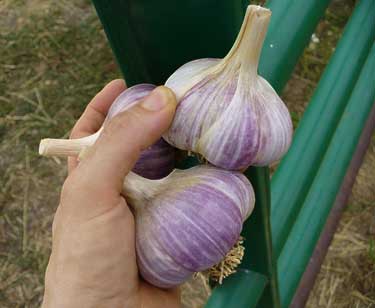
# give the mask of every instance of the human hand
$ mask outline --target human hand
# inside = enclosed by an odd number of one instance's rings
[[[164,290],[155,287],[143,281],[139,276],[136,262],[135,243],[135,224],[133,215],[121,194],[122,183],[127,173],[131,170],[138,158],[141,151],[157,141],[171,123],[176,107],[176,100],[174,94],[167,87],[158,87],[140,103],[115,117],[107,123],[97,142],[85,154],[85,159],[78,164],[76,159],[69,158],[69,174],[63,186],[60,203],[56,212],[52,228],[52,251],[46,273],[43,308],[76,307],[166,308],[173,307],[180,307],[179,293],[178,289]],[[126,88],[123,80],[114,80],[98,93],[90,103],[72,131],[71,138],[77,138],[92,134],[102,126],[107,112],[114,99]]]

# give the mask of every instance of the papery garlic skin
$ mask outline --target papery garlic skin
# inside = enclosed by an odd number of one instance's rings
[[[143,151],[142,151],[138,160],[132,170],[135,173],[149,179],[159,179],[165,177],[173,171],[175,163],[175,149],[172,147],[162,139]],[[119,95],[113,103],[110,108],[107,115],[106,120],[107,121],[113,118],[117,114],[130,108],[150,93],[156,86],[149,84],[138,84],[126,90]]]
[[[174,120],[170,128],[162,137],[169,143],[180,149],[192,151],[201,154],[211,163],[219,167],[231,170],[242,170],[251,165],[261,166],[270,164],[280,159],[286,152],[290,146],[292,135],[292,123],[290,115],[285,105],[267,81],[256,74],[261,49],[270,18],[270,11],[261,7],[250,5],[247,10],[241,30],[233,47],[224,59],[199,59],[185,64],[169,77],[165,85],[174,91],[179,101]]]
[[[154,90],[157,86],[150,84],[139,84],[131,87],[122,92],[115,100],[112,104],[109,109],[106,117],[106,121],[110,120],[116,115],[130,108],[140,101],[140,100],[144,98]]]
[[[155,182],[157,190],[151,181],[144,182],[133,178],[126,179],[124,186],[124,193],[130,205],[134,208],[136,221],[136,242],[137,260],[140,272],[143,278],[154,285],[163,288],[169,288],[180,284],[187,280],[193,273],[205,270],[221,261],[234,245],[239,238],[243,223],[253,210],[255,199],[252,186],[245,176],[239,173],[222,170],[209,166],[197,166],[187,170],[176,170],[166,178]],[[142,192],[133,192],[142,185]]]
[[[148,179],[160,179],[165,177],[170,174],[173,170],[175,166],[175,149],[162,139],[158,139],[160,140],[148,148],[141,152],[140,156],[133,168],[132,171]]]

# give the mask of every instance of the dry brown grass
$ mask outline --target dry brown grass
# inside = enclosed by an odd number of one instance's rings
[[[65,175],[65,161],[54,159],[42,159],[37,156],[37,145],[40,138],[47,136],[63,137],[67,133],[91,97],[106,83],[119,75],[113,63],[112,56],[99,23],[89,1],[81,0],[68,1],[24,0],[1,0],[0,8],[0,307],[38,307],[41,301],[44,272],[50,250],[50,230],[54,211],[58,203],[59,190]],[[310,307],[369,307],[375,299],[374,288],[375,247],[370,254],[370,239],[374,239],[375,146],[374,141],[359,174],[350,205],[343,218],[309,302]],[[305,52],[285,93],[284,97],[293,114],[295,124],[297,124],[312,91],[352,8],[352,1],[346,0],[341,8],[333,7],[316,31],[321,43],[312,46]],[[186,307],[201,307],[209,291],[200,276],[183,288],[183,299]]]
[[[50,250],[51,223],[58,200],[59,191],[65,175],[65,161],[40,159],[37,154],[37,147],[39,139],[46,135],[61,136],[67,133],[89,99],[106,83],[119,75],[114,69],[112,56],[98,21],[91,6],[88,1],[8,1],[0,1],[0,196],[0,307],[39,307],[43,290],[43,277]]]
[[[375,178],[374,174],[375,166],[375,137],[372,142],[356,180],[348,207],[343,216],[318,277],[313,290],[311,294],[308,307],[337,307],[341,308],[358,307],[375,307]]]

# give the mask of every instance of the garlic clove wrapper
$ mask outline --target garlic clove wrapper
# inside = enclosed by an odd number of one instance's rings
[[[166,178],[154,181],[145,179],[130,173],[125,179],[123,191],[130,205],[134,210],[136,222],[136,241],[137,259],[140,272],[144,279],[158,287],[167,288],[181,284],[196,272],[205,270],[220,262],[236,243],[239,238],[243,223],[253,210],[255,199],[252,186],[245,176],[239,173],[202,165],[186,170],[175,170]]]
[[[127,89],[120,94],[115,100],[108,111],[106,121],[111,119],[116,115],[128,109],[134,105],[149,94],[157,87],[151,84],[138,84]]]
[[[173,170],[175,161],[175,149],[162,139],[161,139],[146,150],[142,151],[139,159],[132,170],[138,174],[150,179],[157,179],[165,177]],[[62,157],[71,156],[78,156],[83,149],[93,145],[101,134],[102,127],[98,132],[86,137],[75,139],[43,139],[40,143],[39,150],[39,154],[45,156],[58,156]],[[122,92],[116,99],[111,106],[106,117],[104,124],[109,120],[119,113],[128,109],[150,93],[156,87],[150,84],[140,84],[129,88]]]
[[[250,5],[247,10],[240,32],[232,48],[224,59],[199,59],[185,64],[169,77],[165,85],[173,90],[178,98],[179,102],[174,120],[170,128],[163,136],[166,141],[177,148],[198,153],[205,157],[209,162],[219,167],[231,170],[241,170],[251,165],[261,166],[270,164],[280,159],[286,152],[290,146],[292,135],[292,124],[289,112],[280,98],[268,82],[257,74],[258,62],[271,14],[270,10],[258,6]]]

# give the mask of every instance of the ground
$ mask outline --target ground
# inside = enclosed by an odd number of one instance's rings
[[[79,0],[70,1],[24,0],[1,0],[0,5],[0,234],[0,307],[36,307],[40,306],[43,289],[43,277],[50,250],[51,236],[51,223],[58,200],[59,191],[66,173],[64,160],[39,158],[37,154],[38,141],[45,136],[65,137],[87,102],[107,82],[120,76],[99,22],[89,1]],[[374,137],[358,176],[352,195],[309,300],[308,307],[369,307],[375,304],[375,154],[375,139]],[[306,50],[284,92],[283,97],[292,113],[294,124],[297,125],[313,91],[354,6],[353,0],[334,1],[316,30],[314,38]],[[184,287],[183,298],[186,307],[200,307],[209,291],[198,277]]]

